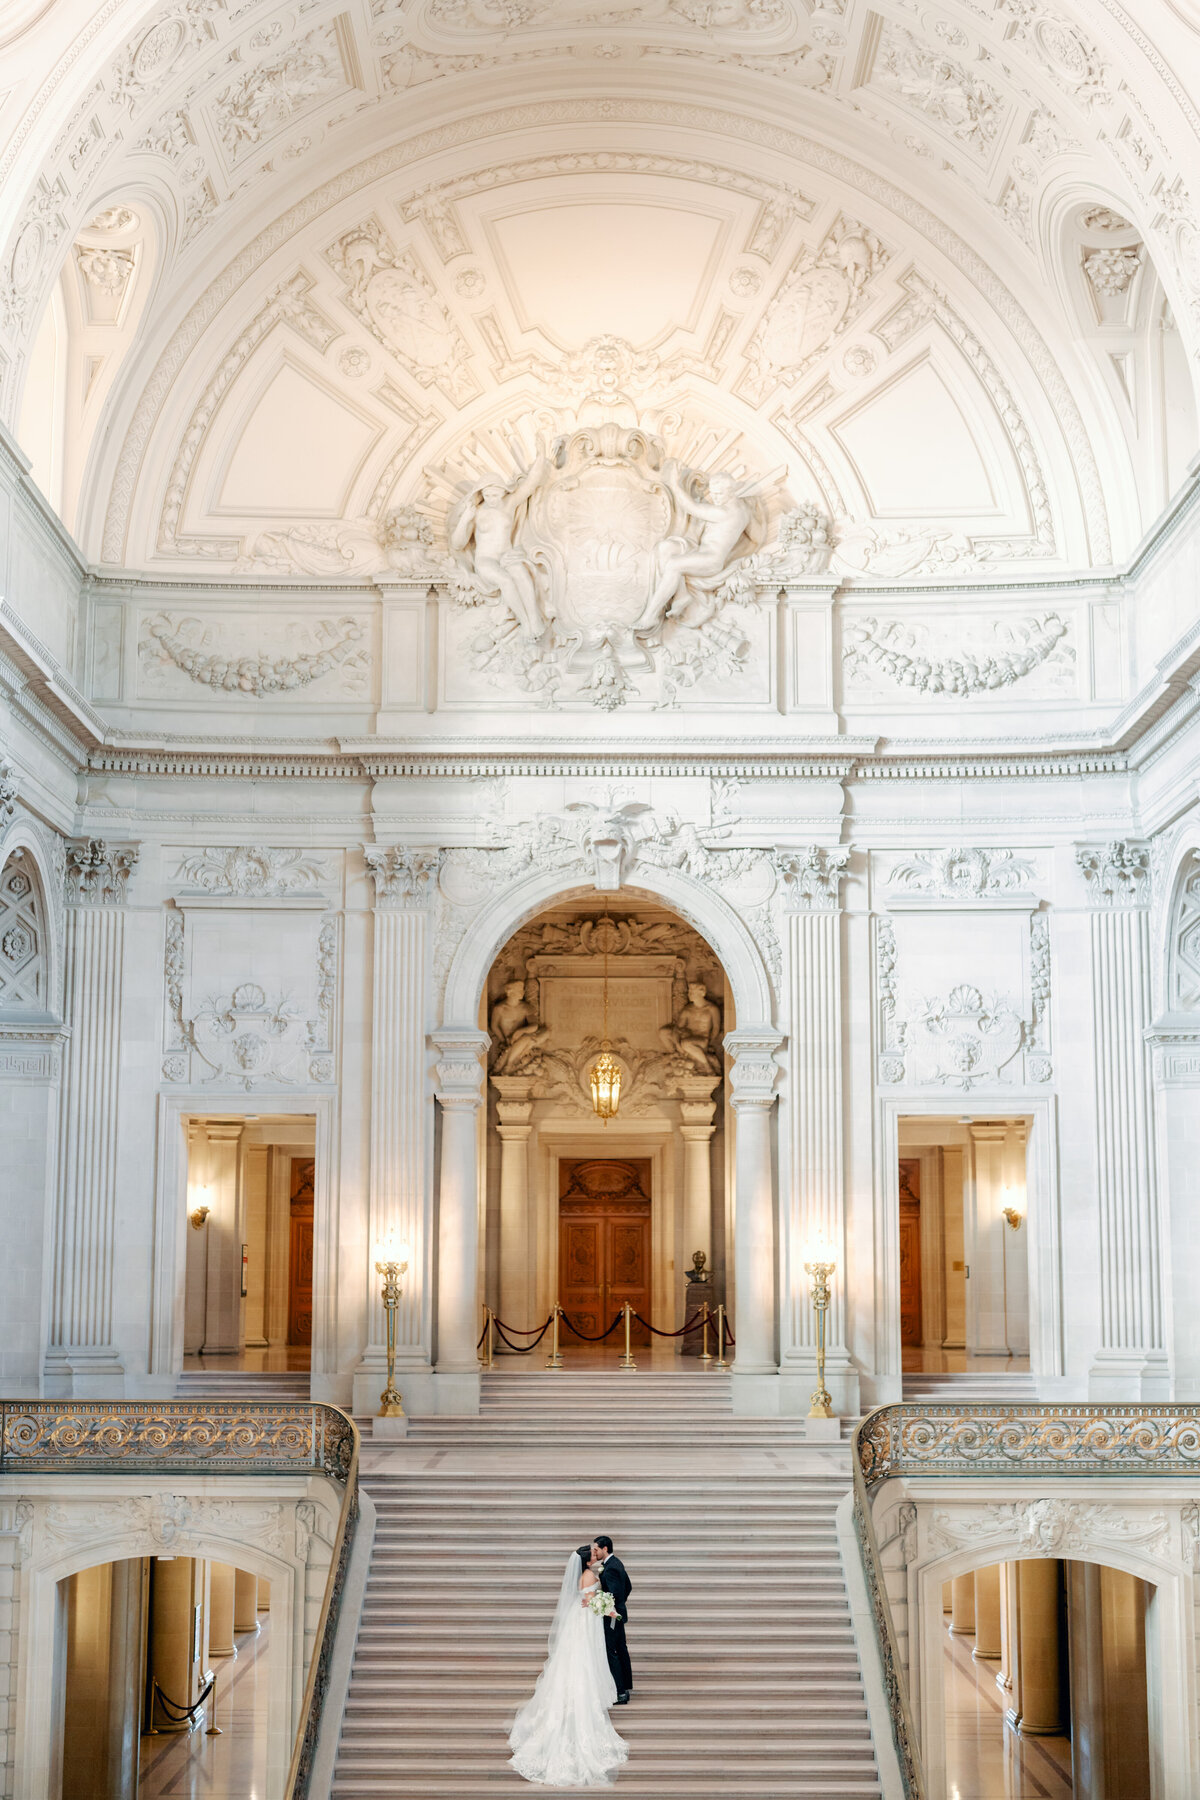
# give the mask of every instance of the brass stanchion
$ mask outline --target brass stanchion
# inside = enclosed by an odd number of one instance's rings
[[[490,1307],[484,1306],[484,1352],[481,1359],[482,1367],[486,1370],[491,1370],[494,1366],[494,1327],[495,1315]]]
[[[206,1730],[206,1735],[223,1735],[223,1729],[216,1724],[216,1677],[214,1672],[211,1676],[212,1683],[210,1713],[210,1722]]]
[[[717,1310],[718,1353],[715,1367],[722,1370],[728,1367],[725,1357],[725,1303],[719,1303]]]
[[[710,1309],[706,1301],[703,1308],[702,1337],[702,1351],[699,1360],[702,1365],[710,1365],[714,1360],[708,1349],[709,1317]]]
[[[632,1310],[631,1303],[627,1300],[623,1305],[623,1310],[625,1322],[625,1351],[620,1360],[619,1366],[624,1369],[636,1370],[636,1365],[631,1350],[631,1318]]]
[[[551,1354],[546,1361],[546,1369],[561,1370],[564,1366],[559,1345],[559,1318],[562,1310],[556,1300],[552,1310],[552,1347]]]

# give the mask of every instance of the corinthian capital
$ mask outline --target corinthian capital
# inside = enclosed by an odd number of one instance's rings
[[[120,905],[124,903],[128,879],[139,858],[139,846],[135,843],[117,844],[90,838],[69,841],[66,848],[66,884],[67,898],[70,904]]]
[[[368,869],[374,881],[377,906],[421,906],[431,898],[443,857],[443,850],[431,847],[389,846],[364,846],[364,856]]]
[[[797,912],[838,909],[840,901],[840,883],[846,876],[850,853],[849,847],[825,847],[812,845],[801,848],[775,851],[775,863],[784,885],[786,910]]]
[[[1150,896],[1150,854],[1146,846],[1125,839],[1098,846],[1084,846],[1077,849],[1076,860],[1083,874],[1090,904],[1098,908],[1136,908],[1148,905]]]

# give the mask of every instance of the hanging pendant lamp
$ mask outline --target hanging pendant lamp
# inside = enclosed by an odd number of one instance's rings
[[[606,1124],[609,1119],[616,1116],[619,1108],[622,1076],[621,1066],[612,1051],[608,1033],[608,935],[606,931],[604,939],[603,962],[603,1026],[601,1052],[591,1071],[590,1086],[594,1113]],[[606,904],[604,917],[607,923],[608,913]]]

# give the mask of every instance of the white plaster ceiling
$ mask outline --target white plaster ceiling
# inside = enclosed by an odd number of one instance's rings
[[[47,307],[57,281],[67,369],[60,508],[92,557],[137,568],[285,576],[377,573],[389,515],[414,504],[439,524],[461,473],[524,460],[537,436],[608,418],[645,424],[694,465],[778,472],[777,505],[811,501],[839,521],[844,569],[900,577],[1091,566],[1125,555],[1164,502],[1193,427],[1185,403],[1200,315],[1197,8],[1148,0],[1134,21],[1112,0],[831,0],[342,0],[170,0],[60,1],[14,13],[0,96],[0,396],[16,424],[26,367],[47,365]]]

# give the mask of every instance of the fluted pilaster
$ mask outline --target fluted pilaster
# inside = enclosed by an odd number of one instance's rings
[[[46,1362],[47,1395],[108,1397],[121,1392],[124,1369],[114,1340],[113,1293],[117,1250],[118,1142],[127,880],[138,856],[137,847],[86,840],[70,844],[67,853],[68,902],[65,943],[65,1012],[70,1031],[59,1120],[58,1177],[50,1331]]]
[[[1162,1279],[1150,1058],[1145,1036],[1150,1016],[1148,913],[1150,860],[1144,847],[1122,842],[1077,851],[1091,911],[1090,923],[1096,1170],[1099,1232],[1101,1345],[1089,1374],[1091,1398],[1166,1398],[1168,1375],[1163,1332]]]
[[[768,1027],[737,1030],[726,1035],[723,1044],[732,1061],[730,1103],[736,1118],[734,1221],[734,1259],[735,1411],[747,1379],[777,1375],[776,1320],[776,1209],[773,1170],[771,1119],[779,1070],[774,1054],[783,1042],[782,1035]]]
[[[816,1372],[816,1321],[805,1263],[820,1244],[836,1264],[826,1319],[827,1379],[838,1413],[858,1404],[846,1383],[853,1381],[852,1363],[846,1346],[846,1278],[842,1066],[842,921],[840,889],[849,855],[848,849],[815,847],[781,854],[778,862],[784,879],[788,937],[788,991],[791,1034],[786,1085],[786,1105],[790,1150],[791,1187],[783,1202],[788,1226],[784,1235],[782,1373],[798,1375],[810,1387]]]
[[[380,1285],[373,1268],[373,1248],[391,1229],[412,1251],[396,1318],[396,1362],[400,1370],[430,1365],[430,1276],[433,1264],[430,1224],[429,1105],[426,1092],[429,937],[429,904],[441,858],[437,850],[370,847],[364,852],[375,886],[371,1049],[370,1164],[368,1264],[368,1346],[361,1367],[375,1375],[385,1367],[386,1328]]]

